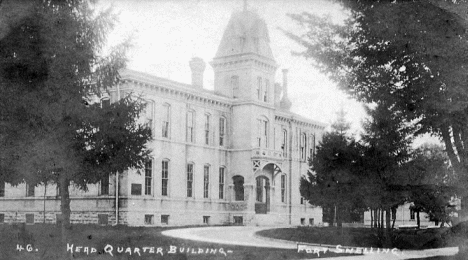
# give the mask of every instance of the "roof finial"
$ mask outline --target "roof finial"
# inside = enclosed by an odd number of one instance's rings
[[[247,11],[247,0],[244,0],[243,11]]]

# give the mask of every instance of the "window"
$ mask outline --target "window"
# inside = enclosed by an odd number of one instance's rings
[[[257,146],[259,147],[263,147],[267,148],[268,146],[268,121],[265,119],[258,119],[257,124],[258,133],[257,140]]]
[[[305,218],[301,218],[300,221],[301,225],[305,225]]]
[[[35,186],[29,185],[31,184],[26,183],[26,197],[34,197],[35,195]]]
[[[165,161],[162,161],[162,170],[161,175],[162,179],[161,194],[163,196],[167,196],[168,194],[168,175],[169,171],[168,166],[169,162],[167,160],[163,160]]]
[[[188,142],[192,142],[196,141],[194,139],[194,111],[189,111],[187,114],[187,136],[186,141]]]
[[[283,155],[283,157],[287,157],[287,139],[288,135],[287,134],[287,130],[283,129],[282,133],[281,148]]]
[[[193,195],[193,164],[189,163],[188,165],[187,163],[187,197],[192,197]]]
[[[233,179],[235,196],[235,200],[238,201],[243,201],[244,199],[244,178],[241,176],[234,176]]]
[[[307,142],[306,134],[304,133],[301,134],[300,147],[300,156],[301,160],[306,160],[306,140]]]
[[[203,216],[203,224],[209,224],[210,216]]]
[[[220,146],[224,146],[225,140],[225,135],[226,123],[226,119],[224,117],[220,117],[219,122],[219,144]]]
[[[169,138],[170,126],[171,108],[169,104],[164,104],[163,107],[163,111],[162,130],[162,137],[165,138]]]
[[[262,100],[263,96],[262,98],[262,77],[257,77],[257,98],[258,100]]]
[[[224,199],[224,192],[225,174],[225,169],[224,167],[220,167],[219,170],[219,199]]]
[[[304,198],[302,196],[300,199],[300,204],[304,204]]]
[[[310,135],[309,138],[309,156],[312,160],[315,156],[315,135]]]
[[[234,224],[238,225],[242,225],[243,223],[243,217],[241,216],[234,216],[233,218],[234,220]]]
[[[1,181],[3,182],[0,182],[0,197],[4,197],[5,195],[5,182]]]
[[[155,135],[154,126],[154,102],[152,101],[148,101],[146,105],[145,111],[146,117],[146,122],[149,128],[151,129],[152,135]]]
[[[309,225],[312,226],[314,225],[314,218],[309,218]]]
[[[34,214],[26,214],[26,224],[34,224],[35,220],[34,222]]]
[[[161,224],[164,224],[168,225],[169,223],[169,215],[161,215]]]
[[[415,220],[415,210],[411,209],[410,210],[410,220]]]
[[[264,102],[268,102],[268,98],[269,92],[270,84],[268,79],[265,79],[265,87],[263,93],[263,100]]]
[[[283,174],[281,176],[281,202],[286,202],[286,176],[287,175]]]
[[[209,145],[210,141],[209,143],[210,135],[210,116],[209,114],[205,114],[205,144],[208,145]]]
[[[236,76],[232,76],[231,79],[230,83],[232,91],[233,91],[233,98],[238,98],[239,96],[239,77],[235,75]]]
[[[109,195],[109,176],[107,175],[103,177],[102,178],[100,182],[100,195]]]
[[[131,186],[131,195],[141,195],[142,193],[142,186],[143,185],[139,184],[132,183]]]
[[[5,215],[3,213],[1,214],[0,215],[0,224],[3,224],[5,220],[4,219]]]
[[[98,224],[101,225],[108,225],[108,214],[98,214]]]
[[[209,196],[209,167],[210,166],[206,165],[204,167],[204,191],[203,196],[204,198],[208,198]]]
[[[262,100],[262,79],[261,77],[257,77],[257,87],[256,92],[257,98],[258,100]]]
[[[150,225],[154,224],[153,217],[154,219],[154,215],[146,214],[145,213],[144,220],[144,224],[146,225]]]
[[[106,108],[110,107],[111,101],[110,103],[110,98],[106,97],[107,98],[102,98],[101,101],[101,108]]]
[[[152,193],[152,160],[148,160],[145,164],[145,195],[151,195]]]

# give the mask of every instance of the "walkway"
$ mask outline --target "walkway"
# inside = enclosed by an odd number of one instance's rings
[[[184,239],[214,243],[245,246],[262,247],[286,249],[298,249],[297,243],[290,241],[272,239],[256,236],[255,233],[261,230],[273,228],[271,227],[232,226],[224,227],[211,227],[193,228],[175,229],[162,232],[162,234],[167,236]],[[363,255],[336,257],[326,259],[341,260],[367,259],[371,260],[405,259],[420,258],[444,255],[455,255],[458,251],[457,247],[422,250],[409,250],[399,251],[394,253],[390,252],[386,253],[376,253],[374,248],[372,252]],[[311,249],[324,249],[325,247],[318,244],[307,244],[311,245]],[[336,252],[336,247],[331,246],[328,250]]]

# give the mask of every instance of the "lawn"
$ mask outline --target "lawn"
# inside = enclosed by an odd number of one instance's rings
[[[358,247],[365,247],[382,248],[382,242],[375,230],[368,228],[348,228],[326,227],[319,228],[315,227],[299,227],[295,228],[287,228],[263,230],[257,233],[257,235],[278,239],[288,240],[300,242],[336,245],[340,245]],[[400,249],[416,249],[414,250],[442,247],[447,245],[442,237],[448,230],[444,228],[439,229],[402,230],[395,230],[392,235],[393,239],[393,247]]]
[[[72,236],[68,242],[69,250],[67,254],[70,259],[290,259],[315,258],[316,254],[297,253],[297,250],[291,250],[264,248],[233,246],[177,239],[163,236],[161,232],[171,228],[153,227],[141,227],[82,225],[73,225]],[[67,250],[67,246],[61,243],[60,228],[55,225],[38,224],[34,225],[0,225],[0,259],[14,260],[19,259],[63,259],[62,254]],[[320,258],[333,256],[337,254],[328,252],[325,254],[321,253]],[[70,251],[73,247],[73,257]]]

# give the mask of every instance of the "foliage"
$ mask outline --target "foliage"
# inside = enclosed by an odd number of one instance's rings
[[[447,153],[456,172],[465,173],[468,166],[468,149],[465,145],[468,141],[468,93],[465,87],[468,82],[466,71],[468,45],[467,40],[467,16],[458,9],[468,6],[465,1],[363,1],[342,0],[338,1],[347,11],[350,17],[342,24],[333,23],[330,18],[305,13],[289,16],[307,30],[301,35],[285,32],[306,49],[298,54],[310,60],[313,65],[328,75],[344,90],[365,103],[386,103],[388,109],[400,114],[407,124],[415,126],[415,134],[429,133],[442,137]],[[468,178],[465,174],[464,181]]]
[[[136,120],[144,107],[139,101],[128,97],[118,101],[110,91],[119,81],[118,71],[125,65],[125,52],[128,46],[126,42],[114,48],[107,57],[101,55],[107,32],[113,28],[115,18],[110,9],[97,14],[89,2],[84,0],[68,0],[66,1],[34,1],[31,10],[20,19],[7,24],[8,28],[0,42],[0,108],[2,112],[0,164],[1,179],[16,184],[25,181],[33,185],[40,183],[53,182],[60,186],[61,198],[61,207],[65,225],[69,224],[70,204],[68,188],[72,183],[85,190],[88,184],[96,183],[104,178],[132,167],[142,167],[149,154],[146,144],[151,137],[150,130],[147,126],[138,124]],[[116,102],[106,107],[90,101],[107,91]]]

